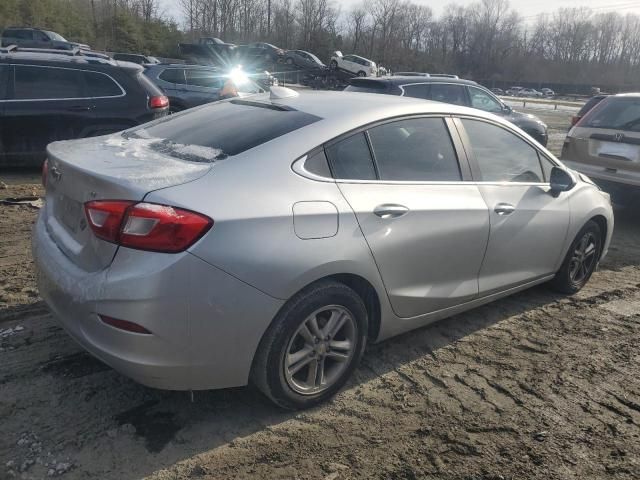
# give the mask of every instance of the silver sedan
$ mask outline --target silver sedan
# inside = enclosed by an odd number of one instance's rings
[[[301,409],[327,399],[343,386],[356,367],[367,342],[379,341],[547,281],[558,291],[572,294],[583,288],[609,246],[614,223],[610,199],[586,177],[568,169],[529,136],[499,117],[454,105],[363,93],[325,92],[298,93],[274,86],[270,94],[206,105],[111,136],[50,144],[45,168],[46,202],[35,227],[33,241],[40,293],[69,334],[96,357],[144,385],[165,389],[188,390],[234,387],[253,383],[280,407]]]

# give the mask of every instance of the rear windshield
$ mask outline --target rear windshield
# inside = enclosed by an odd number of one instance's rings
[[[610,97],[604,101],[585,118],[585,123],[580,126],[590,128],[613,129],[627,131],[640,132],[640,98],[636,97]]]
[[[303,127],[319,121],[320,117],[299,111],[266,103],[241,100],[237,100],[218,102],[177,115],[168,117],[144,127],[125,133],[139,138],[159,139],[150,146],[165,154],[190,161],[209,162],[236,155]]]
[[[607,97],[601,96],[596,96],[588,100],[578,113],[578,116],[583,116],[588,112],[596,105],[602,101],[602,100]]]

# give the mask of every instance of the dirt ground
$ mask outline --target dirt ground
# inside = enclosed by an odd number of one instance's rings
[[[0,478],[130,479],[148,477],[156,480],[215,478],[321,479],[375,478],[382,479],[640,479],[640,206],[617,209],[615,233],[610,253],[587,287],[575,297],[559,296],[542,286],[371,347],[352,381],[332,402],[302,413],[281,412],[250,388],[196,393],[192,403],[187,393],[155,391],[138,385],[85,354],[52,319],[37,294],[29,248],[30,229],[38,210],[29,206],[0,206]],[[38,173],[22,172],[12,175],[1,174],[0,198],[40,193]],[[551,148],[557,152],[566,128],[567,114],[548,113],[545,118],[553,128]]]

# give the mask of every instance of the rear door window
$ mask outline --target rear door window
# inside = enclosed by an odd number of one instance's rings
[[[368,131],[380,179],[394,181],[461,181],[461,175],[456,154],[448,130],[442,118],[419,118],[398,121],[374,127]]]
[[[181,84],[186,84],[186,80],[185,73],[184,69],[171,68],[165,70],[160,74],[158,78],[170,83]]]
[[[377,176],[367,141],[364,132],[360,132],[336,143],[331,145],[326,148],[326,153],[329,160],[334,177],[338,179],[353,180],[376,180]]]
[[[491,95],[485,91],[479,88],[475,87],[468,87],[471,101],[471,107],[485,111],[493,113],[497,113],[502,112],[503,108],[502,104],[496,99]]]
[[[49,67],[25,66],[15,65],[15,75],[14,98],[19,100],[42,99],[61,99],[84,98],[84,80],[83,76],[85,72],[79,70]]]
[[[224,83],[224,78],[220,76],[217,72],[204,71],[200,70],[186,70],[186,77],[188,85],[208,88],[221,89]]]
[[[466,97],[465,87],[461,85],[438,83],[433,83],[431,86],[431,100],[458,105],[467,105],[468,103]]]
[[[133,130],[130,134],[142,138],[157,138],[159,146],[164,152],[177,157],[197,161],[210,161],[236,155],[298,129],[319,121],[320,117],[296,110],[292,110],[266,103],[241,100],[233,100],[228,102],[218,102],[188,111],[176,116],[170,116],[148,126]],[[218,152],[211,158],[206,156],[214,150]],[[208,152],[203,159],[197,152]],[[191,148],[195,146],[206,147],[206,149]]]

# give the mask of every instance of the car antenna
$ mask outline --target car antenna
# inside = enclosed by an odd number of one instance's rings
[[[272,100],[277,99],[297,97],[299,96],[299,93],[292,89],[286,87],[278,86],[270,86],[270,99]]]

